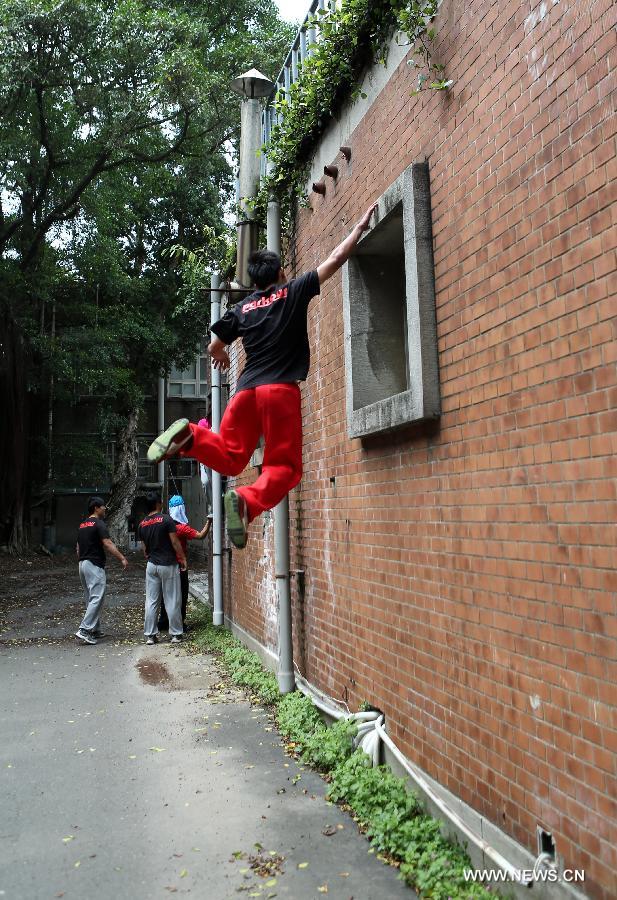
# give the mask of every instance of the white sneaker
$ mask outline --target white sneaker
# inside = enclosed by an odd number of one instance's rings
[[[178,635],[173,635],[171,638],[170,643],[175,644],[182,643],[182,636]]]
[[[148,636],[145,642],[148,645],[153,645],[158,643],[158,637],[156,636]]]

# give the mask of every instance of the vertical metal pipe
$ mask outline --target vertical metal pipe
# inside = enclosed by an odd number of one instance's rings
[[[250,282],[247,267],[249,254],[257,248],[257,235],[258,225],[255,221],[255,214],[250,202],[255,198],[259,189],[261,163],[258,154],[261,144],[261,105],[258,99],[246,99],[242,102],[241,110],[240,166],[239,173],[239,218],[237,226],[238,249],[237,253],[236,280],[240,285],[249,286]]]
[[[291,610],[289,531],[289,499],[287,495],[274,509],[275,552],[275,569],[278,610],[278,668],[277,677],[279,689],[283,694],[291,692],[295,689],[295,681],[293,659],[292,619]],[[267,248],[279,254],[281,250],[281,224],[279,203],[271,197],[267,211]]]
[[[222,526],[223,522],[222,495],[222,483],[221,474],[211,469],[212,474],[213,548],[213,625],[218,626],[224,625],[223,598]],[[220,431],[221,413],[221,372],[212,365],[211,372],[212,404],[212,430],[216,433]],[[220,291],[216,290],[220,287],[221,279],[218,274],[211,274],[211,324],[220,319],[221,297]]]
[[[165,401],[166,381],[165,377],[159,377],[158,382],[158,429],[159,433],[165,430]],[[162,460],[157,467],[157,480],[161,486],[161,493],[164,494],[165,478],[165,464]]]
[[[299,51],[295,47],[292,51],[291,74],[291,80],[294,84],[298,79],[298,59]]]

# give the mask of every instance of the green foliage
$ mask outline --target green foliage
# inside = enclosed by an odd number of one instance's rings
[[[354,754],[333,770],[329,795],[330,799],[339,802],[343,801],[351,807],[375,848],[400,862],[401,875],[416,889],[421,897],[429,897],[433,900],[463,900],[470,897],[485,900],[492,896],[483,886],[465,883],[464,873],[471,865],[468,855],[460,846],[452,844],[442,836],[440,823],[423,813],[416,796],[408,791],[404,779],[395,777],[387,766],[371,767],[370,759],[363,751],[357,750]]]
[[[473,884],[465,882],[464,871],[472,867],[469,857],[463,848],[447,841],[441,834],[438,822],[425,815],[421,815],[411,822],[405,833],[406,847],[401,857],[401,874],[409,884],[413,885],[422,897],[429,897],[434,900],[489,900],[497,895],[480,884]]]
[[[328,773],[334,771],[341,762],[352,754],[352,739],[357,731],[357,724],[352,721],[341,719],[328,728],[322,722],[299,743],[302,748],[302,760],[322,772]]]
[[[387,766],[372,767],[368,755],[358,749],[345,763],[337,768],[333,776],[329,793],[330,798],[336,801],[345,799],[353,808],[362,823],[371,823],[370,834],[374,824],[379,835],[384,835],[393,830],[393,823],[402,821],[419,811],[417,800],[412,794],[407,792],[404,780],[394,776]],[[390,849],[389,843],[382,840],[376,842],[380,850]]]
[[[374,61],[385,62],[387,44],[393,30],[401,30],[415,46],[413,63],[435,76],[430,85],[433,89],[444,89],[451,83],[442,80],[443,66],[432,61],[429,45],[435,34],[429,26],[437,10],[437,0],[343,0],[340,8],[321,10],[309,24],[319,28],[320,39],[302,65],[299,79],[291,85],[288,97],[280,90],[276,100],[276,110],[282,114],[282,121],[274,127],[266,150],[272,170],[262,186],[257,205],[263,216],[269,195],[275,193],[281,200],[287,219],[304,189],[309,157],[324,129],[346,97],[360,97],[359,79],[367,64]],[[420,89],[431,76],[426,75],[419,82]]]
[[[274,676],[263,670],[258,657],[246,649],[229,631],[212,627],[210,612],[204,609],[199,616],[192,640],[195,647],[217,652],[220,662],[236,683],[245,686],[263,702],[274,706],[279,729],[302,760],[330,777],[329,796],[332,801],[346,804],[352,809],[359,824],[366,832],[374,848],[400,864],[401,876],[424,898],[435,900],[489,900],[496,895],[479,884],[465,883],[464,871],[472,866],[466,851],[442,837],[440,823],[424,813],[416,795],[408,791],[405,779],[396,777],[387,766],[372,767],[369,757],[360,749],[353,751],[352,739],[357,730],[356,722],[341,719],[328,729],[311,700],[299,691],[280,696]]]
[[[70,440],[66,438],[56,441],[53,448],[53,469],[56,483],[63,484],[77,485],[83,487],[105,485],[109,480],[110,462],[100,441],[94,438],[85,436],[72,436]]]
[[[296,691],[285,695],[279,701],[277,712],[277,720],[282,734],[288,737],[291,741],[299,744],[321,724],[322,720],[316,708],[310,699],[300,692]]]
[[[176,243],[191,251],[200,246],[204,229],[224,235],[223,217],[234,190],[228,150],[239,134],[239,103],[228,83],[238,72],[257,64],[272,74],[294,34],[290,26],[281,22],[273,0],[223,0],[218,4],[167,0],[4,0],[0,5],[0,318],[20,342],[19,380],[26,390],[15,418],[34,423],[48,404],[52,375],[56,403],[82,405],[84,398],[105,397],[105,410],[115,413],[118,435],[142,404],[159,375],[194,360],[200,336],[209,330],[209,304],[203,302],[204,272],[195,272],[191,297],[168,251]],[[21,516],[30,507],[23,490],[37,490],[49,470],[28,457],[42,444],[7,420],[6,429],[21,436],[0,454],[5,472],[25,466],[43,477],[17,479],[12,494],[5,498],[5,516],[22,535]],[[0,362],[0,397],[15,396],[15,370]]]
[[[258,655],[246,649],[242,644],[238,646],[229,646],[222,651],[222,656],[225,667],[229,672],[234,683],[246,687],[265,704],[272,704],[279,698],[279,691],[276,677],[271,673],[264,670]]]

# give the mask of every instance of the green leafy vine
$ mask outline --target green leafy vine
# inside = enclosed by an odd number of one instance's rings
[[[302,200],[311,155],[323,131],[346,98],[356,99],[361,96],[360,79],[367,66],[376,62],[385,63],[389,40],[394,31],[403,32],[414,49],[410,64],[421,70],[418,79],[418,92],[426,86],[434,90],[446,90],[452,83],[444,78],[444,67],[432,59],[430,46],[435,34],[431,25],[437,10],[437,0],[343,0],[340,8],[323,10],[309,20],[306,27],[318,27],[320,40],[311,46],[311,52],[302,65],[298,80],[291,85],[287,96],[280,90],[274,103],[281,120],[274,127],[266,148],[270,172],[263,181],[255,204],[259,216],[264,218],[269,197],[275,195],[281,202],[284,220],[288,222],[298,200]]]

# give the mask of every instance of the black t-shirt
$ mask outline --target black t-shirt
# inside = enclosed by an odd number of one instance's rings
[[[175,553],[168,534],[177,532],[174,520],[167,514],[154,512],[146,516],[142,521],[137,531],[137,537],[144,543],[149,561],[157,565],[171,565],[177,562]]]
[[[242,338],[247,362],[237,384],[237,391],[266,384],[291,383],[306,379],[310,363],[310,354],[307,327],[307,317],[308,305],[313,296],[319,294],[320,288],[317,272],[311,271],[285,284],[266,290],[256,291],[227,311],[222,318],[211,326],[213,332],[226,344],[230,344],[238,337]]]
[[[104,521],[94,516],[90,516],[79,525],[77,541],[79,549],[79,560],[83,561],[87,560],[102,568],[105,567],[106,557],[102,540],[109,538],[109,531]]]

